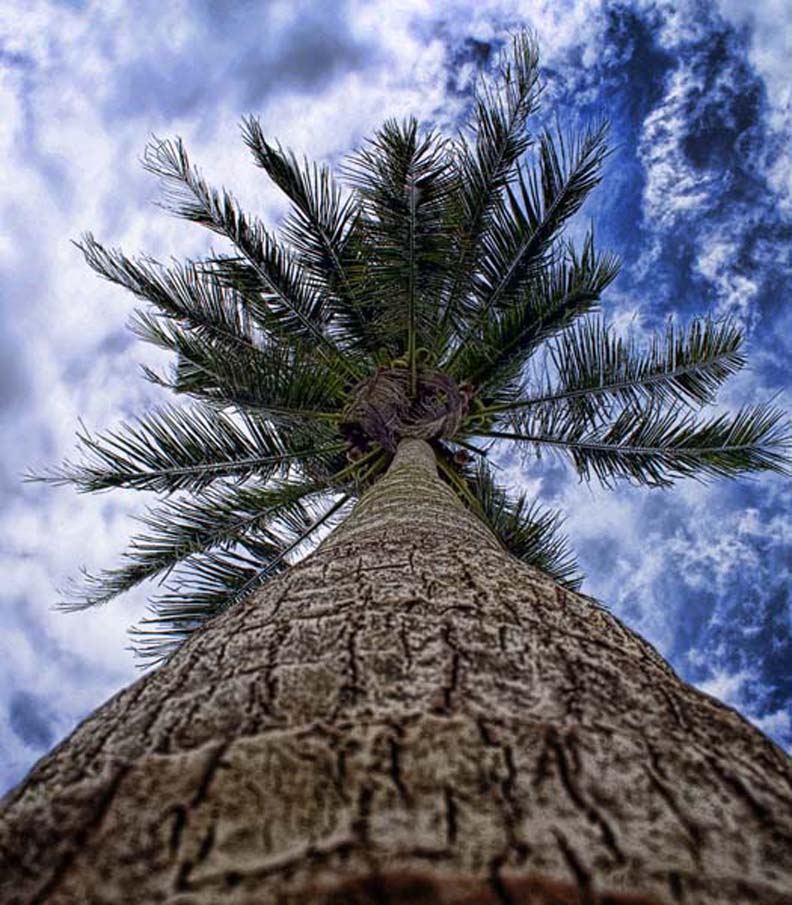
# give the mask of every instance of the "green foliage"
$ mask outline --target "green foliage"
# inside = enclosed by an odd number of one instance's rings
[[[268,421],[249,411],[241,411],[233,416],[206,405],[198,403],[187,407],[164,407],[146,414],[131,425],[124,425],[117,431],[94,439],[87,431],[77,434],[84,453],[83,463],[75,465],[67,464],[42,475],[43,480],[56,484],[72,483],[81,491],[87,492],[125,487],[167,494],[182,490],[197,492],[219,479],[245,480],[256,476],[259,481],[285,475],[293,460],[299,460],[304,466],[327,467],[333,455],[342,451],[345,445],[329,436],[324,446],[316,442],[320,437],[304,435],[305,443],[291,444],[289,453],[284,449],[280,436]]]
[[[491,402],[500,398],[512,399],[520,386],[525,366],[542,343],[571,326],[576,319],[595,309],[602,293],[618,274],[618,263],[613,256],[595,252],[593,234],[589,233],[579,253],[571,244],[555,260],[536,272],[525,287],[522,297],[503,311],[491,312],[475,342],[467,342],[458,353],[451,369],[454,374],[480,388],[479,393]]]
[[[625,407],[614,417],[594,424],[574,410],[560,407],[520,413],[514,416],[516,431],[481,430],[482,436],[512,440],[536,448],[562,449],[570,455],[580,475],[585,479],[595,476],[608,487],[621,478],[649,486],[669,486],[679,477],[707,478],[735,476],[761,470],[784,472],[788,469],[789,432],[783,413],[769,406],[747,407],[732,415],[723,414],[701,421],[686,407],[678,405],[665,407],[650,403],[643,406]]]
[[[392,456],[346,414],[378,405],[375,397],[353,406],[354,393],[382,369],[404,374],[411,405],[396,400],[405,413],[428,411],[445,432],[432,436],[443,478],[516,557],[572,587],[581,581],[554,515],[497,485],[476,438],[510,440],[524,453],[564,452],[582,478],[666,486],[679,477],[708,478],[787,468],[790,436],[782,413],[766,405],[732,414],[700,415],[722,383],[744,365],[741,330],[735,322],[695,321],[686,328],[672,327],[643,347],[623,338],[594,314],[619,268],[615,257],[597,251],[591,230],[576,248],[564,230],[600,180],[608,152],[605,122],[571,133],[528,129],[541,93],[535,42],[525,34],[516,36],[494,71],[480,82],[465,129],[453,139],[421,132],[415,120],[389,121],[345,163],[339,184],[327,168],[304,162],[266,136],[259,120],[246,119],[242,134],[257,164],[292,203],[277,235],[240,208],[230,193],[209,187],[178,141],[151,141],[144,166],[162,180],[166,209],[223,237],[226,249],[203,260],[165,266],[149,258],[133,259],[86,236],[79,245],[91,267],[144,302],[132,324],[138,336],[175,354],[171,372],[146,376],[191,400],[181,407],[163,407],[100,437],[81,432],[82,460],[45,473],[41,479],[92,491],[121,487],[157,492],[168,499],[147,511],[121,566],[84,579],[63,604],[70,609],[99,604],[145,580],[165,583],[142,627],[133,632],[143,658],[160,660],[197,628],[284,568],[343,514],[387,466]],[[427,396],[431,375],[439,372],[451,394]],[[479,456],[476,468],[459,464],[462,448]]]
[[[450,246],[447,224],[448,210],[456,185],[445,142],[432,133],[420,137],[416,120],[411,119],[402,124],[388,120],[367,145],[351,157],[345,169],[347,179],[355,190],[360,209],[359,234],[360,262],[356,277],[365,281],[366,309],[372,312],[371,322],[379,345],[385,347],[394,358],[405,355],[411,370],[411,387],[415,391],[418,348],[432,345],[437,322],[437,307],[447,269]]]
[[[475,313],[476,302],[480,300],[480,269],[487,250],[484,239],[490,235],[495,217],[503,214],[506,196],[504,191],[515,178],[517,163],[533,142],[527,127],[529,117],[537,109],[540,90],[538,79],[538,54],[536,45],[528,34],[515,37],[511,55],[503,60],[494,77],[483,81],[474,100],[472,115],[467,125],[472,141],[464,136],[452,145],[458,186],[450,236],[452,247],[450,266],[443,300],[441,324],[453,324],[459,315]]]
[[[80,609],[100,603],[135,586],[144,580],[168,574],[174,567],[195,555],[207,550],[231,548],[252,538],[260,546],[267,544],[271,555],[280,555],[284,535],[277,529],[285,529],[289,536],[299,536],[310,523],[304,501],[325,489],[312,482],[280,482],[264,485],[242,486],[224,483],[205,488],[200,495],[193,498],[177,497],[160,506],[151,508],[139,519],[147,530],[133,538],[125,556],[126,564],[97,576],[87,576],[87,592],[64,605],[68,609]]]
[[[598,319],[594,318],[577,325],[560,336],[548,349],[560,384],[544,395],[543,403],[577,399],[590,405],[595,412],[606,400],[635,404],[647,398],[664,403],[684,402],[694,407],[713,402],[720,385],[744,365],[741,330],[735,321],[695,320],[686,331],[669,322],[665,337],[655,336],[644,350],[631,341],[618,336]]]

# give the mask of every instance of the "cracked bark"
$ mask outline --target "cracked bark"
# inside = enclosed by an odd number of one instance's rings
[[[387,475],[359,503],[354,513],[315,553],[189,640],[170,662],[120,693],[90,717],[4,799],[0,827],[0,898],[5,904],[163,902],[185,905],[333,902],[649,905],[653,903],[792,905],[792,774],[787,757],[737,713],[683,683],[652,648],[600,607],[508,557],[483,525],[465,511],[436,476],[431,448],[421,441],[405,441]]]

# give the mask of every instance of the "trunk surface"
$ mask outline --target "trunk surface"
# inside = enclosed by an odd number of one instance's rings
[[[432,450],[422,441],[403,441],[391,470],[360,502],[351,517],[309,557],[190,639],[168,663],[112,698],[37,766],[4,801],[0,827],[0,900],[4,903],[169,903],[190,905],[333,902],[558,903],[792,904],[792,773],[786,755],[734,711],[682,682],[653,648],[601,608],[512,559],[436,477]]]

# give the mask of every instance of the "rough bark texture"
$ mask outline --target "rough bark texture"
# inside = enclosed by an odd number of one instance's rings
[[[604,610],[506,556],[486,529],[465,511],[435,475],[431,449],[422,441],[405,441],[391,470],[361,501],[352,516],[313,555],[192,638],[169,663],[126,689],[91,716],[5,799],[0,829],[0,900],[4,903],[147,903],[257,905],[270,902],[555,903],[792,904],[792,771],[783,753],[735,712],[683,683],[651,647]]]

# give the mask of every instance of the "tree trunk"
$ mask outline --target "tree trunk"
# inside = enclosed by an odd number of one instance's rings
[[[607,904],[792,903],[792,770],[784,754],[734,711],[682,682],[654,649],[602,608],[510,558],[437,477],[432,449],[422,441],[403,441],[389,473],[361,499],[352,515],[312,555],[190,639],[168,663],[123,691],[92,715],[4,800],[0,831],[2,903],[171,903],[185,905],[337,902]]]

